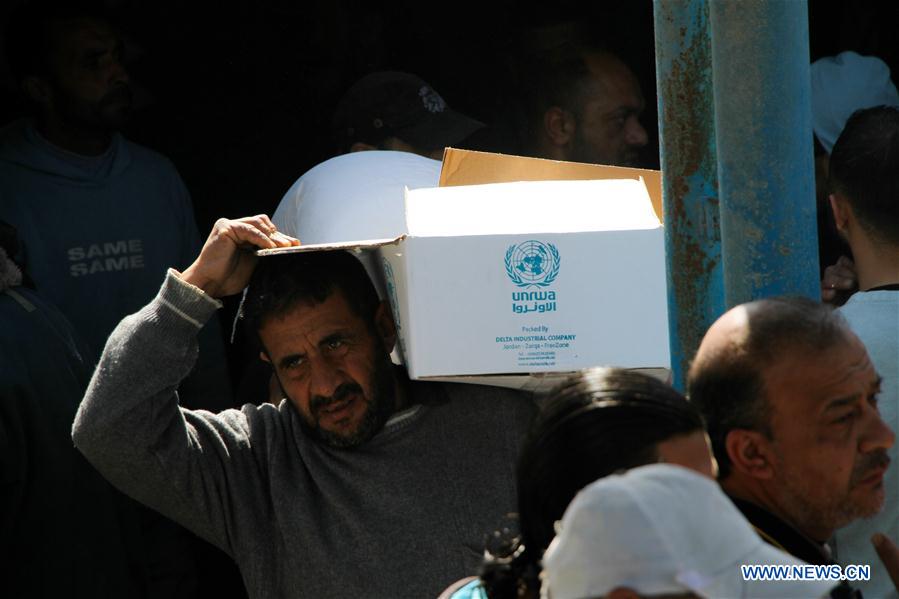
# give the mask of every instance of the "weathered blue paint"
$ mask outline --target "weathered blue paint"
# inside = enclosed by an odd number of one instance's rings
[[[710,0],[715,120],[720,198],[722,257],[726,302],[730,306],[771,295],[790,294],[819,298],[819,292],[811,115],[807,1],[799,0],[734,1]]]
[[[674,383],[682,391],[687,368],[706,330],[723,311],[725,306],[721,258],[712,76],[711,44],[708,0],[654,0],[655,42],[661,160],[662,167],[668,287],[669,333]]]

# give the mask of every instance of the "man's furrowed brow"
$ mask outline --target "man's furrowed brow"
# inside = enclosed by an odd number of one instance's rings
[[[828,402],[824,409],[825,413],[845,407],[854,403],[860,399],[860,395],[857,394],[849,396],[834,399]],[[866,398],[870,395],[879,393],[881,388],[882,377],[877,375],[877,378],[871,382],[869,390],[865,395]]]
[[[327,352],[332,351],[338,348],[345,348],[349,346],[353,346],[358,344],[360,340],[360,334],[350,331],[337,331],[325,337],[319,342],[318,346],[322,352]]]
[[[351,337],[348,332],[342,331],[337,331],[330,334],[325,337],[319,342],[319,346],[324,346],[331,343],[338,341],[342,341],[346,340]]]
[[[286,368],[292,364],[296,362],[305,358],[305,353],[294,353],[285,356],[280,359],[278,363],[279,368]]]
[[[859,398],[856,394],[851,396],[843,397],[831,400],[825,407],[824,411],[825,413],[849,406],[858,401]]]
[[[631,116],[635,116],[639,117],[643,110],[642,106],[637,106],[630,104],[625,104],[617,108],[609,114],[608,118],[612,119],[623,118],[625,119]]]

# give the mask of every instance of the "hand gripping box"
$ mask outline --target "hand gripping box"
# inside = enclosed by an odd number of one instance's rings
[[[412,378],[450,377],[570,371],[599,364],[635,368],[668,369],[669,358],[663,230],[641,179],[574,181],[540,181],[406,190],[406,236],[395,244],[379,247],[385,283],[399,331],[402,355]]]

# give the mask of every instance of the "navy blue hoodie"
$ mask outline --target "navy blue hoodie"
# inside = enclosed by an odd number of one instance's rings
[[[35,282],[38,291],[65,315],[88,347],[87,364],[95,364],[111,331],[123,317],[137,311],[154,297],[168,268],[185,269],[198,254],[201,246],[195,223],[189,194],[172,163],[163,156],[115,134],[108,150],[100,156],[81,156],[55,146],[42,137],[28,120],[19,120],[0,130],[0,218],[17,228],[22,248],[19,260]],[[195,406],[215,410],[229,407],[230,399],[221,335],[215,320],[206,333],[196,374],[186,385],[183,395]]]

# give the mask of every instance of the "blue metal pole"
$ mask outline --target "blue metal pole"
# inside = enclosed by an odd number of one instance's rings
[[[726,303],[730,306],[763,297],[782,294],[795,294],[818,298],[819,292],[811,115],[807,1],[801,0],[738,1],[710,0],[715,118],[723,262]]]
[[[721,259],[712,77],[711,47],[708,0],[654,0],[656,63],[668,285],[669,333],[674,385],[683,391],[688,366],[706,330],[725,309]]]

